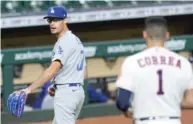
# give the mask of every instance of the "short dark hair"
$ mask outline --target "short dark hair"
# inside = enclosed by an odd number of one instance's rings
[[[164,17],[157,16],[154,16],[146,18],[145,23],[145,29],[147,33],[149,38],[156,41],[157,40],[163,40],[165,37],[165,35],[168,30],[167,22],[166,19],[162,18]]]

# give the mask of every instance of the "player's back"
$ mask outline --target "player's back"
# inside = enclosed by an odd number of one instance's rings
[[[164,48],[158,47],[153,47],[155,48],[150,48],[128,58],[128,63],[131,63],[130,68],[132,72],[132,82],[134,89],[134,98],[133,102],[134,106],[134,117],[137,118],[145,117],[160,116],[175,116],[179,117],[181,112],[180,104],[183,98],[184,92],[186,89],[187,82],[186,75],[186,70],[191,67],[189,62],[184,58],[175,53],[168,50]]]

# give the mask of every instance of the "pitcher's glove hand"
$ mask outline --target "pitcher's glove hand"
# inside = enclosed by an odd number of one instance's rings
[[[21,91],[19,92],[15,92],[9,95],[7,102],[8,109],[9,111],[12,115],[17,117],[20,118],[22,117],[24,110],[25,102],[26,104],[27,95],[25,91]]]

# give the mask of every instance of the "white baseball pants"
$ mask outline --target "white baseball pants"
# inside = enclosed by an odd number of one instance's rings
[[[55,93],[54,102],[54,112],[55,116],[54,117],[53,124],[75,124],[79,114],[83,105],[85,96],[83,87],[81,86],[75,86],[69,87],[69,85],[61,85],[59,86],[58,86]]]

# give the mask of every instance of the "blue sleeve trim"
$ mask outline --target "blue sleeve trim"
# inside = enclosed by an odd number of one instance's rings
[[[116,107],[120,110],[124,112],[128,111],[128,108],[131,107],[131,102],[133,95],[133,93],[131,91],[120,88],[118,90],[118,95],[116,101]]]

